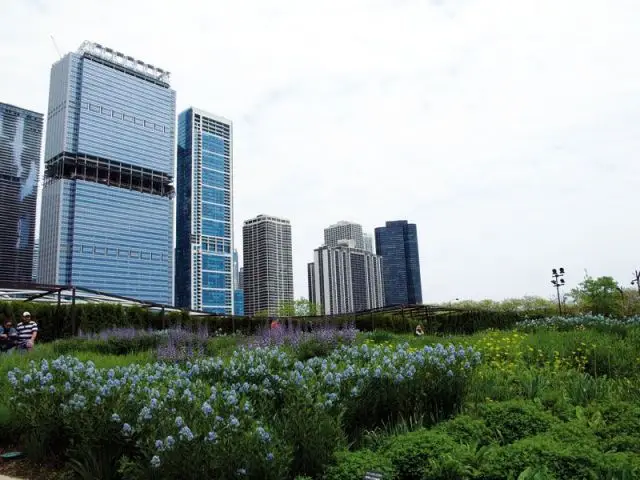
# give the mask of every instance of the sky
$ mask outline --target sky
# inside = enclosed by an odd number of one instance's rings
[[[388,220],[405,219],[417,224],[424,302],[428,303],[467,299],[500,299],[528,295],[553,296],[551,268],[565,267],[567,284],[574,287],[586,275],[610,275],[627,286],[640,262],[640,59],[640,3],[636,0],[437,0],[260,0],[159,2],[144,0],[2,0],[0,19],[0,101],[46,113],[50,67],[63,53],[76,50],[84,39],[95,41],[172,72],[171,85],[177,92],[178,112],[192,105],[234,121],[235,242],[241,253],[242,221],[261,213],[288,218],[292,224],[295,297],[307,296],[306,266],[323,240],[323,229],[340,220],[360,222],[368,233]]]

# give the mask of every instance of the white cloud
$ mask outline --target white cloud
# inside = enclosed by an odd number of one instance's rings
[[[594,275],[611,274],[626,284],[640,260],[637,256],[640,228],[636,219],[640,170],[635,157],[640,149],[640,63],[635,52],[640,42],[640,4],[632,1],[470,0],[329,0],[322,2],[240,0],[236,2],[182,0],[168,8],[150,1],[5,0],[0,23],[1,100],[45,112],[49,69],[57,57],[50,34],[63,52],[76,48],[85,38],[100,42],[171,71],[180,109],[193,105],[235,120],[236,236],[240,245],[242,220],[262,212],[290,218],[293,224],[296,295],[306,295],[306,266],[327,225],[344,218],[361,222],[369,231],[388,220],[405,218],[418,224],[425,300],[553,294],[548,284],[550,267],[565,266],[570,284],[580,280],[586,267]]]

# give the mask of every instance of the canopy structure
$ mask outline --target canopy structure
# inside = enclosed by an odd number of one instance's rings
[[[172,306],[143,301],[128,297],[111,294],[81,287],[57,285],[25,284],[5,283],[0,285],[0,301],[12,301],[54,303],[58,305],[93,304],[105,303],[110,304],[119,304],[125,307],[131,307],[135,306],[156,311],[177,312],[182,311]],[[192,311],[191,315],[211,315],[204,312]]]

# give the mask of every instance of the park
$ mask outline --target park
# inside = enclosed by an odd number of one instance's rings
[[[611,290],[608,277],[583,281],[559,316],[552,301],[528,298],[485,304],[398,309],[340,317],[296,316],[292,305],[275,327],[266,319],[195,318],[173,313],[167,315],[114,305],[76,305],[74,332],[69,326],[70,307],[16,302],[1,303],[0,310],[12,317],[28,307],[40,325],[41,339],[31,351],[3,355],[0,360],[0,445],[4,453],[17,451],[22,458],[0,462],[0,473],[23,478],[161,479],[182,478],[337,480],[373,478],[394,479],[631,479],[640,476],[640,297],[637,292]],[[414,334],[419,323],[424,334]]]

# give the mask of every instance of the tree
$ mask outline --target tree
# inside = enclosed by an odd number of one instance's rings
[[[602,276],[595,279],[586,274],[585,278],[576,288],[572,289],[569,295],[573,299],[583,312],[590,312],[594,314],[600,314],[608,316],[614,316],[623,314],[624,292],[613,278],[609,276]]]
[[[302,297],[296,300],[288,302],[283,302],[278,309],[278,316],[283,317],[299,317],[314,316],[318,314],[318,310],[317,305]]]

